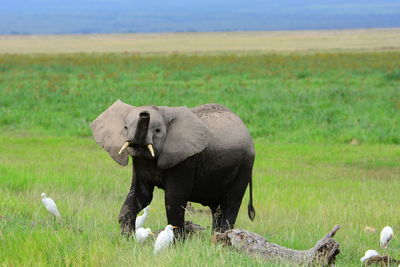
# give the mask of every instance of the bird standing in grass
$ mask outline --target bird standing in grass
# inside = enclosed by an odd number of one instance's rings
[[[387,249],[390,241],[394,236],[393,229],[389,226],[385,226],[382,230],[380,234],[380,243],[381,247],[385,248]]]
[[[176,226],[168,225],[167,225],[164,230],[160,232],[155,242],[154,251],[153,253],[156,254],[162,250],[163,250],[169,246],[173,242],[174,236],[173,228],[177,228]]]
[[[144,223],[148,215],[150,208],[151,210],[150,206],[146,206],[148,207],[144,208],[144,214],[140,216],[137,217],[135,223],[135,229],[138,229],[143,226]]]
[[[53,199],[47,197],[45,193],[43,193],[41,194],[42,202],[43,204],[50,213],[59,218],[61,217],[56,205]]]
[[[361,262],[363,262],[370,258],[374,256],[379,256],[379,253],[375,250],[368,250],[364,253],[366,254],[361,258]]]
[[[385,248],[387,251],[388,261],[387,263],[389,267],[389,256],[388,245],[390,241],[394,236],[393,229],[389,226],[385,226],[382,230],[380,234],[380,243],[381,247]]]
[[[135,232],[135,236],[136,240],[140,243],[142,243],[147,239],[149,235],[154,235],[151,230],[150,228],[137,228]]]

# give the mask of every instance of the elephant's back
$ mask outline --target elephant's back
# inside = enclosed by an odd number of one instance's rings
[[[218,151],[223,150],[232,150],[232,152],[240,152],[241,156],[249,156],[254,157],[254,149],[252,140],[247,128],[240,118],[227,107],[217,104],[206,104],[190,109],[194,114],[201,119],[211,132],[212,136],[209,143],[209,149]]]
[[[210,114],[221,112],[228,112],[233,113],[230,109],[222,105],[218,104],[206,104],[191,108],[191,111],[199,117],[205,117]]]

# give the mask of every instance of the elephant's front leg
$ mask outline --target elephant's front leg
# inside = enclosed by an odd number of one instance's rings
[[[149,185],[138,179],[133,178],[132,185],[125,201],[121,209],[119,216],[119,221],[122,233],[123,234],[128,234],[132,233],[135,229],[135,223],[137,214],[151,202],[153,195],[154,186]]]
[[[139,211],[138,212],[139,209],[137,203],[136,205],[134,199],[135,197],[134,190],[135,189],[131,188],[123,205],[121,208],[119,215],[119,221],[121,229],[122,234],[129,234],[135,230],[135,226],[136,216]]]
[[[174,226],[179,227],[173,231],[179,236],[183,236],[184,232],[184,226],[185,208],[183,207],[186,207],[187,201],[184,196],[180,194],[176,194],[175,192],[170,192],[166,191],[165,196],[165,204],[168,223]]]
[[[185,169],[177,168],[177,169],[169,173],[166,178],[165,195],[165,204],[168,223],[179,228],[175,229],[175,234],[183,238],[185,232],[184,225],[185,212],[185,208],[190,196],[192,189],[194,177],[194,168]]]

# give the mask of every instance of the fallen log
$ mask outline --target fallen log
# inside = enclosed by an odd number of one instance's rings
[[[223,233],[215,233],[213,237],[213,242],[218,242],[244,252],[252,256],[257,256],[262,258],[265,260],[275,262],[280,262],[292,265],[313,266],[328,266],[335,263],[336,257],[340,252],[339,247],[339,243],[333,239],[333,237],[339,229],[340,225],[336,225],[326,236],[319,240],[312,249],[300,251],[280,246],[270,242],[263,237],[255,233],[244,230],[237,229],[229,230]]]
[[[396,265],[400,264],[400,260],[397,260],[386,255],[384,256],[377,255],[379,256],[375,256],[371,257],[364,261],[364,265],[368,266],[373,264],[381,266],[398,266]]]
[[[191,221],[185,221],[184,224],[185,232],[186,234],[190,234],[200,232],[206,230],[206,228],[205,228],[200,225],[196,224]]]

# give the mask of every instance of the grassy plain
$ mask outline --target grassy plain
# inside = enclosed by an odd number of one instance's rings
[[[0,35],[0,53],[85,53],[123,52],[146,53],[191,53],[218,52],[278,52],[344,50],[400,50],[400,28],[385,29],[362,29],[340,30],[286,31],[227,32],[191,33],[140,34],[120,34],[58,35]]]
[[[88,125],[99,113],[119,98],[134,105],[194,106],[206,103],[220,103],[229,107],[242,117],[254,137],[263,137],[270,141],[291,142],[349,142],[353,139],[371,143],[400,143],[399,129],[400,121],[399,111],[400,105],[400,52],[370,52],[366,53],[331,52],[306,55],[295,54],[228,55],[171,55],[147,56],[127,54],[115,54],[93,55],[86,54],[70,55],[0,55],[0,129],[8,131],[25,132],[49,135],[80,136],[90,136]]]
[[[120,236],[116,218],[130,184],[130,167],[118,167],[90,138],[48,137],[16,137],[3,135],[0,142],[0,169],[2,176],[0,180],[0,240],[1,244],[0,259],[5,266],[49,266],[70,264],[80,266],[133,266],[265,266],[260,260],[248,258],[217,245],[211,245],[209,232],[203,233],[157,257],[152,256],[152,241],[140,246],[131,240],[126,240]],[[340,242],[342,252],[339,256],[338,266],[358,265],[359,259],[367,249],[378,249],[379,233],[367,234],[362,231],[366,225],[380,229],[388,223],[396,230],[400,229],[400,223],[397,212],[400,202],[398,195],[400,174],[400,148],[395,145],[367,145],[353,146],[344,144],[328,145],[280,144],[270,143],[259,137],[256,141],[257,158],[254,175],[256,218],[253,223],[246,217],[247,194],[236,227],[258,232],[273,242],[298,249],[309,249],[336,224],[343,226],[335,238]],[[162,190],[156,190],[152,205],[155,209],[149,217],[147,225],[155,230],[166,224]],[[41,204],[40,195],[43,190],[56,200],[63,218],[60,222],[54,222]],[[187,218],[210,228],[211,217],[203,213],[188,214]],[[399,257],[400,242],[396,237],[391,244],[393,256]]]
[[[359,259],[367,249],[378,249],[379,233],[365,234],[362,229],[368,225],[379,229],[390,224],[397,234],[400,228],[397,210],[399,206],[400,150],[400,51],[319,52],[311,53],[276,53],[242,54],[224,53],[202,54],[130,54],[0,55],[0,246],[0,266],[53,266],[58,265],[103,266],[265,266],[263,262],[210,243],[210,232],[198,235],[157,257],[152,257],[152,242],[141,246],[120,236],[117,220],[118,213],[130,185],[130,168],[119,167],[90,139],[89,122],[118,98],[135,105],[150,104],[176,106],[184,105],[191,106],[213,102],[224,104],[240,115],[248,126],[255,141],[257,154],[254,175],[256,220],[251,223],[246,214],[247,195],[235,226],[262,234],[272,242],[297,249],[309,249],[337,223],[343,227],[335,237],[342,245],[337,266],[359,266]],[[157,190],[152,205],[156,208],[148,219],[148,226],[156,230],[166,224],[162,191]],[[40,192],[45,192],[56,200],[63,218],[60,222],[54,222],[41,205]],[[188,214],[187,219],[209,227],[211,223],[209,215],[202,213]],[[399,257],[400,241],[396,237],[391,244],[391,255]]]

